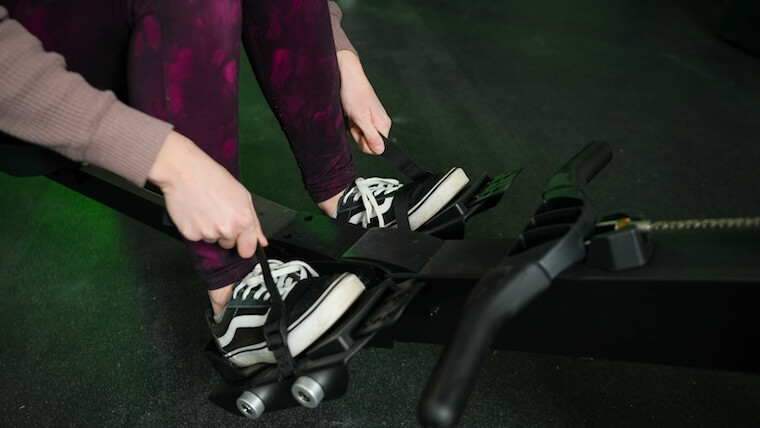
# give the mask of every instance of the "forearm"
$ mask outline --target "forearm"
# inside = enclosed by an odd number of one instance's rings
[[[353,51],[345,50],[341,50],[336,53],[340,77],[342,87],[355,85],[356,84],[365,84],[369,85],[369,81],[365,73],[359,58]]]
[[[185,179],[186,174],[192,175],[204,170],[211,165],[216,166],[215,162],[204,152],[199,148],[188,138],[172,130],[167,136],[147,176],[147,180],[161,188],[171,187],[181,180]]]

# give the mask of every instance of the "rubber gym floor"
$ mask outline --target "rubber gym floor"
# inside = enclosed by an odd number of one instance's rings
[[[563,1],[552,0],[474,1],[429,0],[343,1],[344,27],[362,56],[364,67],[394,121],[392,135],[414,160],[436,171],[457,164],[474,176],[526,167],[500,205],[470,222],[468,237],[515,236],[540,201],[540,190],[551,173],[591,139],[608,140],[614,147],[613,161],[588,188],[601,213],[631,207],[655,219],[749,216],[760,215],[760,192],[756,169],[760,154],[760,60],[716,36],[724,1],[593,0]],[[181,244],[43,178],[19,179],[0,175],[0,260],[3,297],[0,301],[0,426],[232,426],[391,427],[416,426],[415,407],[420,390],[437,357],[439,346],[411,344],[363,351],[350,364],[351,384],[346,397],[312,410],[300,408],[268,414],[253,422],[216,409],[205,397],[219,379],[201,352],[210,337],[204,323],[205,291],[193,271]],[[473,427],[541,427],[760,426],[760,376],[753,374],[498,351],[489,356],[461,425]],[[296,166],[248,68],[242,68],[241,125],[245,184],[253,191],[297,210],[314,209],[301,186]],[[362,176],[397,175],[382,159],[355,154]]]

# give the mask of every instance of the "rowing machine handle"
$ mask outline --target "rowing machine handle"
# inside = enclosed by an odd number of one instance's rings
[[[478,282],[465,303],[461,319],[451,338],[445,348],[429,380],[418,404],[418,417],[423,427],[451,427],[457,424],[475,384],[480,367],[489,352],[494,336],[505,322],[516,314],[539,294],[548,288],[551,283],[551,277],[536,261],[532,262],[501,265],[491,270]]]
[[[609,143],[601,141],[592,141],[587,145],[556,172],[549,180],[544,189],[544,198],[545,200],[560,196],[565,196],[563,192],[578,189],[582,189],[589,182],[608,164],[612,157],[612,150]]]

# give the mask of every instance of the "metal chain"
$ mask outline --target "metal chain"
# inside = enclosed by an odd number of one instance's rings
[[[760,228],[760,217],[741,217],[737,218],[703,219],[674,220],[666,221],[657,221],[649,224],[649,229],[656,231],[691,230],[705,230],[728,229],[749,229]]]

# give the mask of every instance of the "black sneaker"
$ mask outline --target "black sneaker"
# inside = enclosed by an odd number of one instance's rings
[[[408,221],[411,230],[416,230],[427,222],[452,200],[468,183],[469,179],[462,169],[456,167],[443,174],[433,175],[419,181],[403,185],[394,179],[377,178],[357,179],[354,186],[347,191],[339,202],[336,218],[364,227],[392,227],[398,225],[393,207],[394,197],[403,186],[408,193],[408,207],[407,211]]]
[[[361,294],[365,287],[361,280],[354,274],[348,273],[320,277],[312,267],[301,261],[284,262],[270,258],[269,263],[273,278],[286,305],[288,324],[288,344],[292,357],[297,356],[320,337],[333,325]],[[263,331],[270,309],[270,298],[259,263],[234,289],[232,297],[219,320],[209,312],[208,320],[211,331],[222,354],[238,367],[245,367],[260,363],[276,363],[275,357],[267,347]]]

